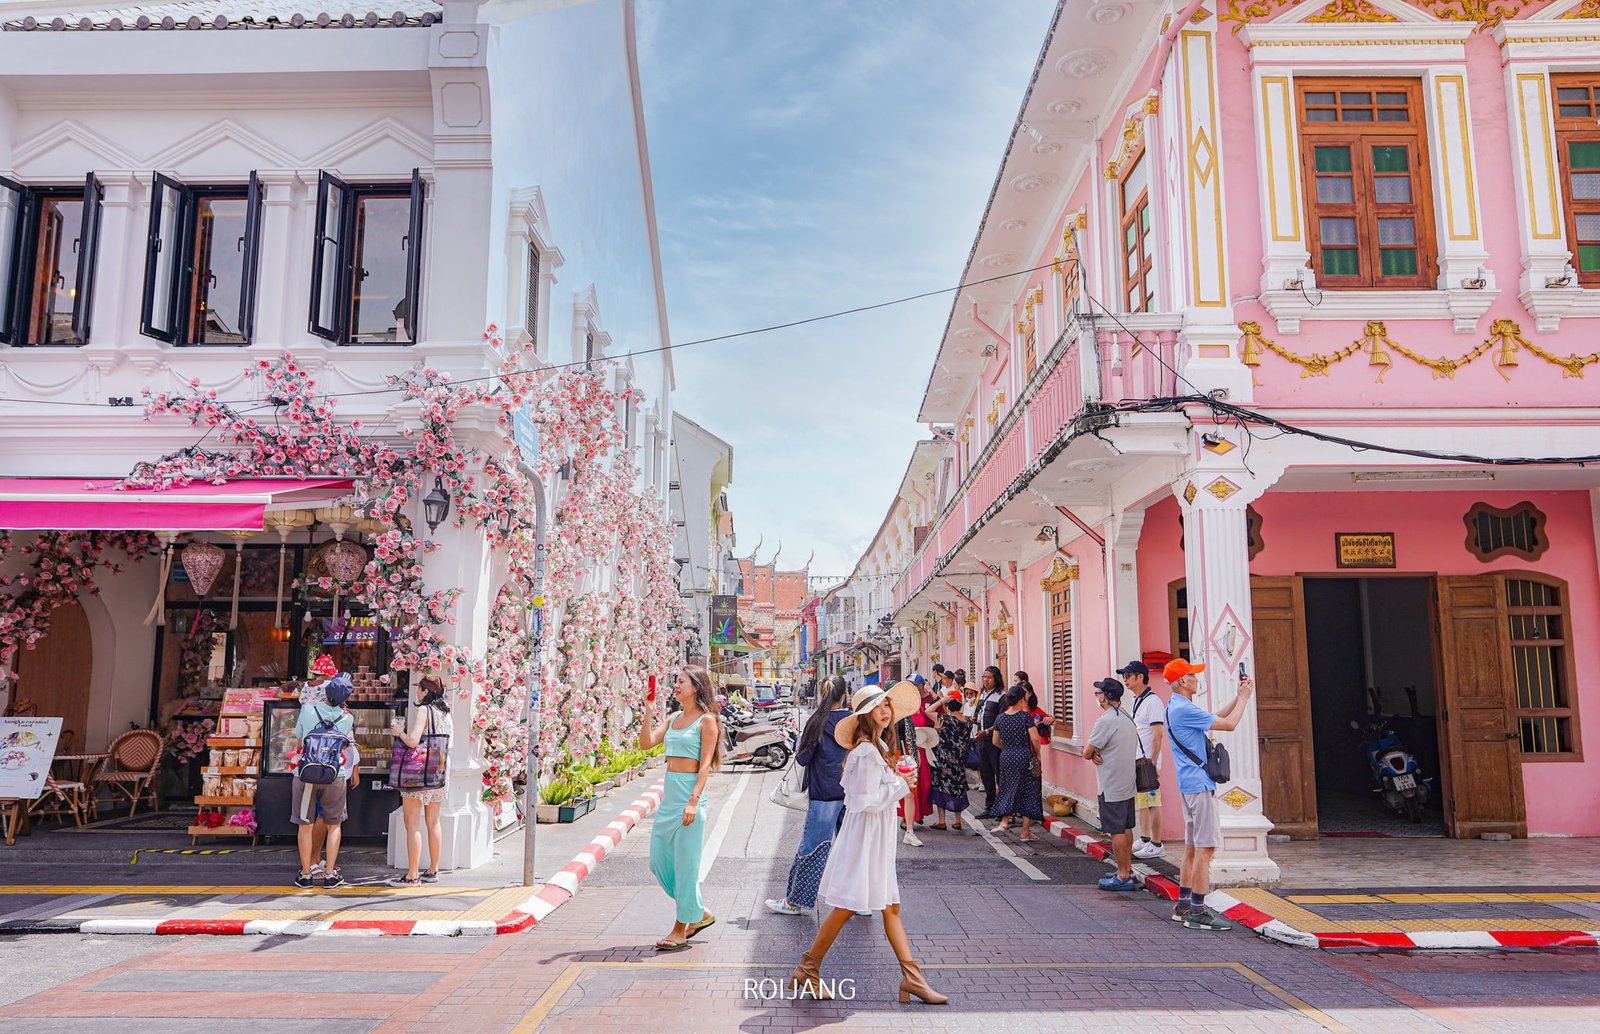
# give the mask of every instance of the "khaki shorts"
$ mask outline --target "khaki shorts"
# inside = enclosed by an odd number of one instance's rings
[[[1160,789],[1159,788],[1143,793],[1136,793],[1133,799],[1138,810],[1161,807]]]
[[[1184,843],[1197,848],[1219,848],[1221,844],[1220,822],[1214,792],[1206,792],[1197,794],[1182,794],[1185,823]]]
[[[291,822],[296,825],[310,825],[317,819],[317,805],[321,805],[321,817],[327,825],[337,825],[346,819],[347,813],[347,801],[348,777],[337,778],[330,784],[306,784],[296,776],[292,779]]]

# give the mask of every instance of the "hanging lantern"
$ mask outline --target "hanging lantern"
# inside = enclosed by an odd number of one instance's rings
[[[234,540],[235,546],[231,609],[228,628],[233,629],[237,627],[242,573],[244,543],[259,532],[249,530],[231,530],[225,533]]]
[[[265,513],[265,526],[278,533],[280,540],[280,551],[277,590],[275,600],[274,629],[282,624],[282,603],[285,572],[287,539],[295,529],[309,526],[316,520],[311,512],[303,510],[281,510]]]
[[[203,599],[209,593],[220,573],[226,559],[226,552],[219,546],[206,542],[194,541],[185,546],[179,553],[179,561],[197,596]]]
[[[450,506],[450,497],[444,488],[441,477],[436,476],[435,485],[422,499],[425,519],[432,533],[448,517]]]
[[[366,551],[359,545],[341,538],[323,545],[318,551],[324,566],[335,581],[333,604],[333,615],[336,623],[340,616],[339,603],[343,585],[357,580],[363,573],[366,563]]]

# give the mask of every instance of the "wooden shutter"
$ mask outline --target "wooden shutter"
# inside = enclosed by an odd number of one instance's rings
[[[1251,577],[1259,760],[1263,793],[1263,811],[1274,824],[1274,831],[1298,839],[1314,839],[1318,834],[1318,822],[1302,578],[1297,577]]]
[[[1443,736],[1442,753],[1448,754],[1450,779],[1446,814],[1453,836],[1472,839],[1483,833],[1502,832],[1525,838],[1527,830],[1509,631],[1510,618],[1500,575],[1440,577],[1437,581],[1437,591]]]
[[[1073,706],[1074,682],[1073,659],[1073,633],[1071,609],[1071,591],[1070,586],[1051,592],[1050,649],[1050,666],[1051,714],[1056,718],[1055,733],[1067,739],[1073,736]]]

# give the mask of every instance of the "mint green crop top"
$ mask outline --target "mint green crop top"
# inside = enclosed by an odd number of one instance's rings
[[[678,730],[669,722],[664,735],[664,752],[667,757],[681,757],[699,760],[701,753],[700,723],[706,717],[703,712],[688,728]]]

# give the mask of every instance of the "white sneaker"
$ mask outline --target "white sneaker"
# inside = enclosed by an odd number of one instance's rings
[[[922,842],[913,831],[909,830],[904,832],[903,843],[910,846],[918,847],[922,846]]]
[[[1141,841],[1132,848],[1132,855],[1137,858],[1144,859],[1152,859],[1164,857],[1164,848],[1152,842],[1146,841]]]

